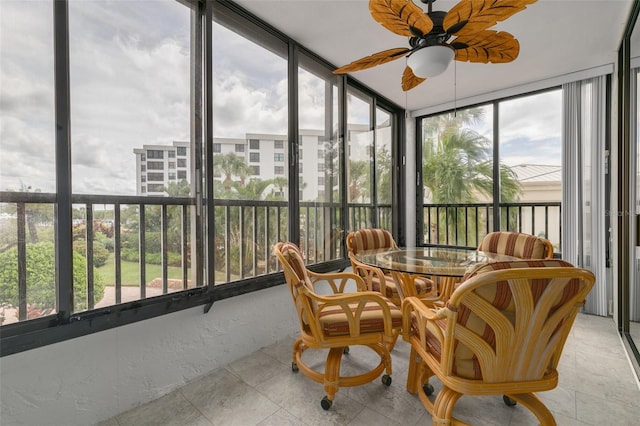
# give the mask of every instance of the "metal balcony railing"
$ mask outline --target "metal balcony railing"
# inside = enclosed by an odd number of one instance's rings
[[[195,199],[186,197],[104,196],[76,194],[72,198],[74,217],[70,238],[79,257],[74,257],[74,312],[133,301],[205,285],[205,234],[213,238],[213,266],[216,285],[278,272],[280,267],[270,252],[276,241],[288,240],[289,204],[285,201],[214,200],[213,229],[207,232],[199,215]],[[55,311],[55,270],[48,275],[40,273],[42,265],[55,265],[55,226],[54,222],[55,194],[15,192],[1,192],[0,253],[4,260],[4,282],[0,282],[1,324],[50,314]],[[343,242],[346,231],[376,226],[391,230],[392,209],[390,205],[347,204],[347,230],[342,229],[342,207],[336,203],[301,202],[299,206],[300,245],[308,264],[315,264],[344,258]],[[424,217],[422,243],[428,245],[475,247],[483,236],[492,230],[493,212],[491,204],[433,204],[423,206]],[[560,203],[513,203],[499,205],[503,229],[543,235],[553,242],[558,253],[561,249],[560,232]],[[32,248],[43,242],[46,247],[37,253]],[[41,262],[36,269],[33,262]]]
[[[421,243],[425,245],[466,247],[471,248],[477,247],[481,239],[488,233],[493,231],[494,213],[493,203],[476,203],[474,204],[426,204],[422,205],[423,217]],[[561,233],[561,202],[540,202],[538,203],[503,203],[499,204],[500,224],[500,230],[528,233],[544,237],[550,240],[554,246],[554,253],[561,253],[562,248]]]
[[[206,233],[198,215],[195,199],[186,197],[112,196],[75,194],[72,198],[74,214],[72,236],[74,248],[81,256],[82,268],[73,271],[82,284],[74,284],[74,306],[75,312],[142,299],[205,285],[204,278],[205,234],[213,235],[215,284],[231,282],[280,271],[280,267],[271,253],[271,247],[278,241],[286,240],[289,210],[287,201],[214,200],[214,229]],[[27,266],[37,260],[30,247],[40,243],[46,243],[46,263],[55,265],[55,226],[54,222],[55,194],[16,192],[0,192],[1,229],[0,242],[0,256],[8,256],[15,267],[15,282],[0,283],[11,290],[3,296],[0,323],[29,319],[55,312],[55,271],[51,272],[49,281],[36,283]],[[341,224],[341,205],[318,202],[301,202],[300,207],[300,245],[308,263],[313,264],[343,258],[342,243],[345,233]],[[391,228],[391,206],[349,204],[347,213],[349,229],[372,227],[377,214],[379,226]],[[35,298],[36,287],[43,287],[46,298]]]

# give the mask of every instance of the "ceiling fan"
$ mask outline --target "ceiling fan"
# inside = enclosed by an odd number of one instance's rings
[[[343,74],[366,69],[407,56],[407,63],[402,78],[402,90],[409,91],[427,79],[444,72],[452,60],[483,63],[505,63],[513,61],[519,54],[519,43],[512,34],[503,31],[489,30],[493,25],[510,17],[523,9],[537,0],[462,0],[448,12],[431,10],[434,0],[420,0],[429,6],[426,13],[410,0],[370,0],[369,5],[370,13],[375,20],[389,30],[398,35],[409,37],[410,48],[393,48],[362,58],[335,70],[333,74]]]

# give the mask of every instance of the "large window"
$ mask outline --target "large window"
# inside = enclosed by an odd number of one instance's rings
[[[348,226],[350,231],[362,228],[375,227],[372,201],[373,181],[373,149],[374,139],[371,109],[372,99],[356,90],[349,87],[347,98],[347,164],[347,200],[349,204],[349,222]]]
[[[500,156],[502,168],[500,197],[501,203],[501,229],[533,234],[547,238],[553,243],[555,252],[560,252],[560,205],[562,198],[562,157],[561,144],[562,122],[562,90],[547,92],[517,98],[500,102],[499,128]]]
[[[335,259],[341,256],[342,240],[344,233],[342,200],[341,162],[339,158],[340,144],[337,136],[338,128],[338,97],[337,78],[325,67],[307,56],[301,56],[298,70],[299,146],[299,173],[298,184],[301,189],[299,206],[301,219],[299,228],[300,238],[310,262],[316,262]]]
[[[56,181],[55,129],[54,118],[54,74],[52,6],[50,2],[10,1],[2,1],[0,12],[0,191],[5,191],[8,196],[17,196],[14,202],[5,202],[7,196],[0,199],[0,326],[57,312],[55,304],[55,259],[54,208]],[[19,264],[24,268],[25,274],[19,275]]]
[[[493,213],[492,207],[493,197],[493,130],[492,105],[487,105],[445,113],[421,119],[421,153],[419,167],[422,178],[422,234],[418,237],[422,243],[473,247],[490,230]],[[465,204],[468,208],[458,207]]]
[[[545,236],[559,247],[561,168],[561,90],[553,90],[532,95],[497,101],[492,103],[420,118],[418,167],[422,177],[421,194],[422,202],[418,207],[421,229],[418,236],[418,244],[476,247],[483,236],[494,230],[508,230]]]
[[[374,178],[375,200],[378,223],[378,226],[392,231],[392,142],[394,138],[393,114],[379,107],[376,110],[375,130],[374,169]]]
[[[166,159],[176,156],[172,141],[183,140],[190,132],[190,116],[191,10],[175,0],[162,0],[151,2],[113,2],[98,0],[89,2],[69,1],[69,40],[71,125],[73,193],[99,195],[135,195],[137,182],[135,149],[151,146],[146,152],[147,170],[175,169],[175,159],[165,164]],[[88,259],[92,254],[95,271],[85,283],[94,300],[88,300],[88,307],[101,307],[192,287],[197,284],[187,276],[189,269],[187,254],[182,247],[190,247],[190,216],[179,206],[146,205],[130,199],[131,203],[97,203],[90,201],[74,204],[77,218],[73,244],[77,252]],[[146,193],[165,196],[189,195],[189,187],[178,188],[175,182],[170,183],[162,172],[148,172]],[[94,230],[87,230],[90,223]]]
[[[287,239],[287,207],[286,199],[287,177],[274,174],[274,139],[288,139],[287,46],[268,33],[246,28],[233,29],[216,20],[213,27],[213,121],[214,137],[222,149],[214,155],[214,167],[221,177],[214,181],[216,227],[215,232],[216,249],[214,266],[217,284],[244,278],[257,276],[277,271],[278,267],[270,248],[275,242]],[[237,151],[236,146],[246,146],[248,141],[249,150]]]
[[[303,249],[306,261],[322,272],[345,267],[344,235],[349,226],[376,224],[376,208],[390,209],[385,159],[374,174],[375,146],[388,152],[396,132],[397,105],[377,106],[377,96],[342,76],[333,75],[330,66],[278,32],[226,2],[158,0],[153,2],[69,1],[31,2],[3,0],[0,33],[2,114],[0,216],[0,288],[3,355],[196,306],[282,283],[280,266],[270,252],[276,241],[293,240]],[[363,171],[374,180],[348,202],[358,204],[365,222],[350,222],[347,213],[347,170]],[[347,86],[352,97],[350,126],[344,121]],[[352,166],[344,142],[349,140],[360,164]],[[214,7],[212,23],[202,19],[208,6]],[[295,86],[289,80],[291,69],[299,70]],[[209,41],[201,37],[210,25],[213,34]],[[61,37],[59,46],[70,46],[54,51],[54,37]]]

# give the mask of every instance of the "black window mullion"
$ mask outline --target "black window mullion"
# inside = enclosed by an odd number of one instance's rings
[[[120,212],[120,203],[114,203],[114,247],[115,269],[115,303],[121,303],[122,285],[122,272],[121,243]]]
[[[190,213],[193,209],[183,204],[181,211],[181,276],[183,284],[182,288],[187,290],[188,286],[188,246],[189,224],[188,220]]]
[[[71,197],[72,193],[71,162],[70,112],[69,49],[69,33],[68,2],[63,0],[53,2],[54,24],[54,64],[55,84],[54,88],[55,108],[55,140],[56,174],[55,238],[56,268],[56,306],[59,318],[64,322],[68,321],[73,310],[73,261],[72,238],[72,210]]]
[[[93,219],[93,204],[85,204],[86,214],[85,228],[86,236],[86,270],[87,292],[87,309],[93,309],[95,301],[94,288],[94,249],[93,244],[94,240]]]
[[[371,195],[372,215],[371,221],[372,227],[377,228],[379,227],[378,212],[377,183],[378,176],[377,171],[376,151],[377,147],[377,132],[376,109],[376,104],[375,99],[370,98],[370,109],[370,130],[372,134],[371,150],[369,158],[370,158],[370,173],[371,179],[370,184],[371,186],[370,191]]]
[[[207,171],[203,171],[203,120],[204,104],[202,95],[204,91],[203,64],[205,54],[203,39],[205,15],[205,7],[200,1],[191,13],[191,94],[190,98],[191,110],[191,143],[190,147],[192,155],[190,155],[191,177],[191,194],[196,200],[196,207],[189,209],[192,226],[190,228],[191,239],[189,243],[191,247],[191,257],[190,262],[191,274],[195,287],[203,286],[203,253],[207,252],[205,245],[207,240],[203,233],[204,225],[203,186],[204,176],[208,176]]]
[[[288,240],[300,244],[300,231],[299,220],[300,216],[299,174],[299,166],[298,162],[299,152],[299,116],[298,93],[297,85],[298,83],[298,53],[297,46],[293,43],[289,43],[288,48],[288,89],[289,95],[288,99],[289,117],[288,127],[289,159],[289,189],[288,198],[289,202],[288,229]]]
[[[26,212],[25,203],[21,202],[16,203],[17,231],[17,244],[18,288],[18,319],[22,321],[27,319],[27,269],[26,265],[27,261],[26,248]]]
[[[346,75],[339,79],[338,88],[338,138],[339,148],[338,146],[340,169],[340,179],[342,183],[340,190],[341,202],[344,214],[341,215],[341,227],[348,232],[353,230],[349,228],[349,222],[350,210],[348,204],[348,197],[347,190],[348,186],[347,173],[347,157],[348,153],[346,137],[347,133],[347,94]],[[346,253],[346,243],[344,237],[342,240],[342,253]]]
[[[161,207],[161,250],[162,284],[162,293],[167,295],[168,291],[168,224],[168,207],[165,203]]]
[[[417,118],[414,120],[415,126],[415,151],[416,155],[415,162],[415,182],[416,194],[415,198],[416,202],[416,222],[417,228],[415,244],[419,246],[425,244],[424,237],[425,233],[424,224],[424,206],[422,176],[422,167],[423,145],[422,140],[424,137],[422,130],[422,122],[423,118]],[[427,229],[428,235],[427,241],[431,244],[431,229]],[[428,223],[431,224],[431,209],[427,211],[428,217]]]
[[[493,218],[493,228],[495,232],[501,229],[500,198],[500,163],[499,140],[499,102],[494,102],[493,115],[493,209],[494,213]],[[508,225],[508,216],[507,218],[507,227]]]
[[[146,223],[145,204],[139,204],[139,250],[138,254],[139,262],[140,286],[140,298],[146,298],[146,236],[145,232],[146,228]]]
[[[211,286],[215,285],[215,218],[213,194],[214,194],[213,185],[214,168],[213,165],[213,38],[213,10],[214,2],[208,0],[205,4],[204,35],[204,121],[204,141],[205,183],[206,227],[207,238],[205,243],[207,248],[205,265],[207,274],[207,284]],[[228,258],[228,252],[226,254]]]

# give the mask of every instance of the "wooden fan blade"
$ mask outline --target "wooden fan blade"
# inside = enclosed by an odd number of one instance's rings
[[[426,80],[426,78],[418,77],[412,72],[411,68],[407,66],[403,72],[402,81],[402,87],[403,91],[408,91],[412,89]]]
[[[466,36],[461,36],[455,39],[455,43],[462,43],[468,46],[465,48],[455,50],[455,60],[479,63],[507,63],[516,59],[519,53],[519,42],[510,33],[491,30],[487,30],[478,33]]]
[[[411,50],[408,48],[395,48],[379,52],[369,56],[360,59],[350,63],[333,71],[334,74],[342,74],[366,69],[392,61],[402,57]]]
[[[446,15],[443,22],[443,27],[448,33],[460,36],[473,34],[485,30],[517,13],[525,9],[527,5],[534,3],[538,0],[461,0],[458,4],[451,9]]]
[[[433,22],[420,7],[416,5],[410,0],[370,0],[369,6],[370,12],[373,18],[384,27],[398,35],[410,37],[415,36],[422,36],[430,32],[433,27]]]

